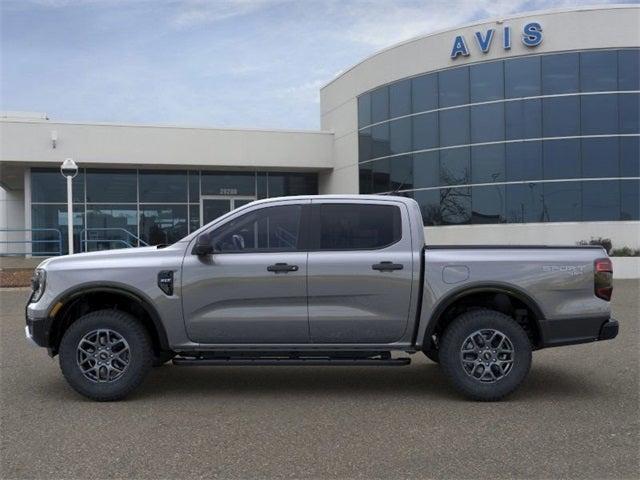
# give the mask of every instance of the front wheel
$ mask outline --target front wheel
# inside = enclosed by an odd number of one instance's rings
[[[62,372],[69,384],[80,394],[97,401],[112,401],[122,399],[134,390],[142,381],[151,368],[153,359],[153,353],[147,331],[132,315],[116,310],[100,310],[84,315],[72,324],[63,335],[59,350],[59,361]]]
[[[509,316],[493,310],[475,310],[463,314],[453,320],[444,333],[439,352],[439,359],[445,373],[457,390],[474,400],[489,401],[496,401],[511,393],[518,388],[528,373],[531,363],[531,343],[524,329]]]

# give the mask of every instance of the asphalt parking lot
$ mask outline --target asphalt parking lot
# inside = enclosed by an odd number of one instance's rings
[[[621,335],[613,341],[535,352],[532,370],[523,387],[505,402],[491,404],[470,402],[459,397],[446,383],[437,365],[416,354],[410,367],[162,367],[154,370],[143,385],[129,400],[118,403],[93,403],[75,394],[62,378],[57,365],[43,350],[30,347],[24,340],[24,303],[29,292],[25,289],[0,290],[0,351],[1,479],[14,478],[472,478],[639,478],[640,411],[639,396],[640,353],[639,304],[640,281],[618,281],[615,286],[613,308],[621,324]]]

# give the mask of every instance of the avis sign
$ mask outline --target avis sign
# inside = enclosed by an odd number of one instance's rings
[[[543,38],[541,25],[537,22],[531,22],[523,25],[520,41],[527,47],[536,47],[541,43]],[[488,53],[496,35],[496,29],[490,28],[486,32],[476,31],[474,35],[475,40],[481,52]],[[458,56],[470,56],[470,51],[463,35],[459,35],[455,37],[450,57],[455,60]],[[502,30],[502,49],[507,50],[511,49],[512,37],[512,32],[510,26],[504,26]]]

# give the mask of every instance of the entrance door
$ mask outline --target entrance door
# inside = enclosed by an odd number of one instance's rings
[[[209,223],[219,217],[231,211],[255,200],[255,197],[241,196],[236,196],[232,197],[226,196],[201,196],[200,223],[201,226]]]

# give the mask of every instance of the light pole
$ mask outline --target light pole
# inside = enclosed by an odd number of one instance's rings
[[[68,237],[68,254],[74,254],[73,237],[73,206],[72,183],[72,179],[77,175],[78,167],[72,158],[65,159],[60,168],[61,174],[66,178],[67,184],[67,203]]]

